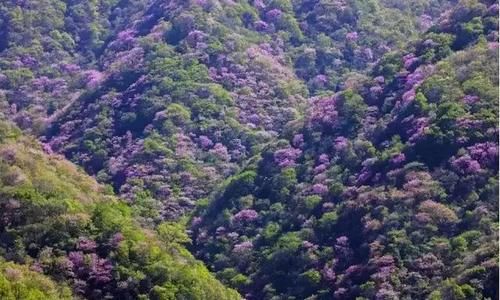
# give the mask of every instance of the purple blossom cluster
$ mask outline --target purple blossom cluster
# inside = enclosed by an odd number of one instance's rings
[[[82,284],[81,288],[85,290],[79,292],[84,293],[86,288],[97,288],[108,283],[112,280],[112,273],[113,267],[110,261],[106,259],[98,257],[96,253],[86,254],[82,252],[70,252],[68,256],[69,259],[67,267],[72,269],[72,271],[75,276],[75,280],[79,280]]]
[[[264,1],[262,0],[254,0],[253,2],[253,6],[258,9],[261,10],[267,7],[266,6],[266,5]]]
[[[480,165],[486,168],[496,168],[498,165],[499,148],[498,145],[492,142],[487,142],[485,143],[481,143],[475,144],[467,148],[471,158],[480,163]]]
[[[352,32],[348,32],[345,37],[347,41],[353,42],[357,40],[358,40],[359,36],[358,32],[354,32],[356,31]]]
[[[207,38],[207,34],[206,34],[202,31],[198,30],[194,30],[190,32],[189,32],[186,38],[186,42],[192,47],[197,47],[199,43],[203,43],[206,38]]]
[[[454,169],[460,174],[465,175],[471,175],[476,174],[481,171],[481,166],[479,162],[471,157],[470,155],[464,155],[457,158],[453,157],[451,160],[451,164]]]
[[[96,242],[88,238],[84,237],[80,237],[77,244],[77,249],[86,252],[92,252],[96,250],[97,246]]]
[[[430,121],[428,117],[424,117],[416,118],[412,115],[403,119],[401,122],[402,128],[406,131],[404,131],[410,143],[414,143],[418,141],[423,138],[429,129]]]
[[[297,134],[295,135],[294,136],[292,142],[293,147],[297,148],[301,148],[304,144],[304,138],[303,134]]]
[[[342,136],[338,136],[334,141],[333,145],[334,149],[338,152],[342,152],[346,150],[349,146],[349,142],[348,139]]]
[[[137,32],[133,29],[126,29],[118,33],[116,39],[108,46],[112,49],[117,50],[125,50],[131,47],[135,44]]]
[[[420,272],[425,274],[429,276],[438,275],[444,267],[444,265],[436,256],[431,253],[426,253],[428,254],[425,254],[421,257],[415,260],[415,268],[419,270]]]
[[[329,79],[327,75],[322,74],[318,74],[312,79],[312,83],[314,87],[318,89],[325,88],[327,85],[329,81]]]
[[[94,89],[98,87],[100,83],[101,84],[105,77],[104,74],[96,70],[89,70],[84,72],[85,83],[88,88],[90,89]]]
[[[228,152],[227,147],[223,145],[220,143],[216,143],[213,148],[209,152],[211,153],[223,161],[228,161],[232,158],[231,157]]]
[[[283,168],[290,167],[294,166],[296,161],[300,156],[303,152],[299,149],[288,147],[290,148],[281,149],[277,150],[274,154],[274,160],[277,165]]]
[[[465,95],[463,99],[463,102],[469,105],[473,105],[475,104],[480,100],[478,96],[472,95]]]
[[[212,80],[221,84],[228,90],[232,91],[238,110],[238,118],[241,123],[252,129],[260,128],[273,133],[280,131],[286,122],[293,119],[295,113],[292,107],[305,100],[301,97],[295,95],[283,98],[280,94],[280,87],[282,82],[293,81],[295,76],[286,66],[282,50],[278,42],[266,43],[251,47],[246,50],[248,61],[237,63],[230,57],[226,55],[218,55],[216,66],[209,66],[209,74]]]
[[[434,22],[432,16],[426,14],[422,14],[419,18],[419,26],[422,31],[426,31],[432,26]]]
[[[335,96],[325,97],[315,98],[311,99],[309,115],[309,120],[311,124],[316,125],[327,126],[332,127],[336,124],[338,117],[338,113],[336,105],[337,100]]]
[[[208,137],[204,135],[200,135],[202,136],[199,136],[199,142],[201,146],[203,149],[207,149],[211,148],[214,144],[212,140]]]
[[[405,162],[406,161],[406,157],[404,153],[400,153],[395,155],[390,159],[390,163],[394,166],[399,166]]]
[[[319,183],[312,185],[312,191],[314,194],[323,195],[327,194],[328,192],[328,187],[326,185]]]
[[[257,212],[255,210],[251,209],[244,209],[240,211],[233,216],[233,221],[238,222],[250,222],[255,221],[258,217],[259,216]]]
[[[268,30],[269,26],[269,24],[264,21],[260,20],[254,22],[254,28],[258,31],[264,31]]]
[[[232,252],[238,255],[244,254],[250,252],[253,248],[253,243],[250,241],[245,241],[234,245]]]
[[[272,23],[279,21],[283,14],[283,13],[281,10],[277,9],[272,9],[266,12],[266,19],[270,22],[274,22]]]
[[[403,65],[405,69],[409,70],[415,64],[419,61],[419,58],[413,53],[409,53],[403,57]]]
[[[399,80],[404,83],[404,91],[401,97],[402,100],[396,104],[396,109],[400,109],[405,107],[412,103],[416,96],[417,90],[424,81],[426,79],[434,73],[435,69],[435,65],[421,65],[412,72],[407,71],[399,73]],[[412,62],[412,66],[416,61],[415,57],[407,59]]]

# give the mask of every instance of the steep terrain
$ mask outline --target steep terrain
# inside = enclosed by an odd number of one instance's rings
[[[0,285],[5,285],[5,297],[20,297],[19,290],[33,293],[35,299],[73,297],[127,299],[234,299],[238,294],[222,285],[184,249],[185,244],[221,281],[251,299],[498,299],[498,13],[498,4],[490,0],[134,0],[7,0],[0,2],[0,111],[26,133],[37,136],[42,145],[24,136],[7,121],[3,122],[0,198],[6,208],[0,230]],[[93,180],[75,169],[65,158],[80,166]],[[122,240],[114,246],[114,236]]]
[[[47,0],[27,3],[8,1],[3,5],[2,33],[6,42],[0,55],[3,59],[4,108],[20,127],[45,136],[51,148],[81,165],[100,181],[111,184],[122,196],[150,209],[144,215],[144,222],[157,222],[164,218],[175,219],[192,209],[196,201],[207,196],[222,180],[233,174],[266,144],[276,139],[288,122],[301,118],[305,110],[308,96],[343,89],[355,72],[364,73],[386,52],[399,47],[432,25],[433,19],[451,3],[444,1],[422,1],[403,5],[387,1],[136,1],[68,1]]]
[[[4,122],[0,122],[0,297],[4,299],[69,299],[84,297],[88,299],[136,299],[140,298],[159,299],[240,299],[237,293],[224,287],[212,277],[204,266],[193,258],[182,245],[190,241],[182,227],[176,224],[162,223],[158,228],[158,233],[143,229],[133,220],[134,212],[91,178],[79,171],[76,167],[59,156],[45,154],[35,140],[21,136],[19,130]],[[57,284],[40,274],[45,274],[55,280]]]
[[[498,6],[464,1],[438,20],[438,24],[406,50],[389,53],[375,66],[369,77],[358,80],[349,88],[337,93],[311,98],[305,118],[285,131],[280,140],[270,145],[239,174],[227,180],[225,187],[205,206],[199,206],[192,223],[195,255],[207,262],[223,281],[239,289],[250,299],[332,299],[414,299],[497,299],[498,289],[498,42],[488,43],[487,38],[496,37]]]

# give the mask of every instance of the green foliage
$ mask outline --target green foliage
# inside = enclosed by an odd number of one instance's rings
[[[352,134],[361,124],[361,121],[364,116],[365,111],[367,107],[365,103],[363,98],[358,94],[351,90],[348,90],[342,94],[342,95],[338,110],[339,110],[339,115],[342,116],[342,122],[340,126],[342,130],[346,131],[346,135]]]
[[[255,171],[245,171],[230,179],[229,183],[225,191],[225,198],[235,198],[247,195],[251,193],[254,187],[254,182],[257,175],[256,175]]]
[[[321,274],[318,271],[314,270],[309,270],[301,274],[301,275],[303,278],[307,283],[308,284],[314,286],[320,283],[321,278]]]
[[[443,286],[440,290],[432,292],[428,299],[454,299],[458,300],[473,299],[475,298],[475,294],[474,290],[471,286],[466,284],[462,285],[457,284],[454,280],[446,280]]]
[[[308,212],[312,211],[315,207],[317,207],[320,202],[321,204],[322,199],[320,196],[316,195],[312,195],[307,197],[303,200],[303,204],[304,209]]]
[[[133,218],[134,213],[129,206],[113,197],[104,195],[105,188],[64,160],[45,155],[33,140],[20,136],[16,140],[4,138],[15,136],[18,131],[1,122],[3,142],[0,146],[0,170],[10,170],[2,173],[0,184],[0,205],[12,207],[1,213],[2,219],[7,221],[8,230],[4,231],[0,249],[2,256],[24,263],[33,262],[41,266],[48,276],[62,280],[61,284],[55,284],[43,276],[28,270],[28,266],[16,266],[10,263],[0,263],[0,291],[5,299],[69,299],[73,297],[64,283],[77,284],[73,279],[57,268],[58,262],[67,260],[69,253],[78,249],[77,240],[91,238],[103,252],[98,254],[104,260],[109,260],[113,269],[111,282],[117,282],[121,278],[137,284],[146,278],[152,281],[150,287],[137,287],[129,292],[139,295],[172,299],[239,299],[238,293],[225,288],[213,278],[203,265],[196,261],[182,245],[190,241],[182,225],[178,223],[163,223],[158,226],[158,234],[141,228]],[[111,247],[109,243],[117,234],[122,236],[117,245]],[[12,208],[24,217],[17,220],[12,214]],[[15,174],[17,180],[7,179]]]
[[[158,233],[160,240],[164,242],[167,245],[180,245],[190,243],[190,239],[186,233],[184,228],[181,224],[177,223],[161,223],[157,228]]]
[[[9,262],[0,261],[0,299],[11,300],[23,299],[30,300],[41,300],[46,299],[51,300],[74,299],[74,298],[70,290],[65,283],[61,283],[57,284],[45,276],[34,271],[30,271],[28,267],[19,265]]]
[[[8,123],[0,122],[0,257],[10,262],[0,262],[0,299],[114,298],[135,299],[240,299],[237,293],[224,287],[185,249],[185,244],[216,273],[221,280],[250,299],[494,299],[498,297],[498,211],[498,8],[487,0],[446,1],[348,0],[185,1],[53,0],[20,1],[6,0],[0,4],[0,110],[26,131],[42,136],[45,150]],[[101,186],[58,156],[42,152],[63,154],[109,186]],[[318,100],[328,100],[312,111],[319,117],[314,123],[308,106]],[[125,199],[125,203],[111,195],[111,187]],[[192,217],[192,227],[183,228],[186,217]]]
[[[144,140],[144,145],[145,153],[148,154],[154,155],[155,154],[168,154],[172,152],[172,151],[167,148],[164,144],[164,141],[162,140],[160,135],[156,133],[153,133]]]
[[[185,107],[181,104],[175,103],[171,103],[167,108],[166,113],[168,117],[169,118],[173,120],[174,124],[179,125],[185,124],[186,122],[190,121],[191,117],[191,112]]]
[[[336,212],[332,211],[333,212],[328,212],[324,213],[320,219],[318,220],[318,224],[321,229],[322,230],[326,232],[331,231],[334,227],[336,224],[338,220],[338,216]]]
[[[242,274],[236,274],[230,281],[232,286],[233,286],[237,287],[241,289],[248,285],[250,283],[250,279],[246,276]]]

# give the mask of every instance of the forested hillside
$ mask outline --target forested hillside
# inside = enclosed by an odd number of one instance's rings
[[[498,299],[498,3],[490,0],[120,0],[7,0],[0,2],[0,110],[2,117],[0,201],[3,207],[0,234],[0,295],[8,299],[29,298],[18,291],[30,293],[32,298],[147,299],[231,299],[241,297],[232,288],[248,299]],[[66,159],[82,167],[78,171]]]
[[[144,299],[239,299],[238,294],[224,287],[214,279],[203,265],[195,260],[183,246],[189,239],[180,225],[171,223],[160,223],[157,233],[142,228],[133,220],[134,212],[125,204],[119,201],[107,190],[59,156],[45,154],[36,141],[22,136],[17,128],[2,122],[0,128],[0,292],[0,299],[70,299],[84,297],[88,299]],[[57,284],[40,274],[49,275]]]
[[[305,117],[283,133],[280,140],[266,147],[243,172],[229,179],[226,185],[206,207],[200,207],[192,224],[195,234],[195,253],[209,264],[222,280],[246,293],[248,299],[332,299],[373,299],[497,299],[498,286],[498,42],[488,43],[486,36],[496,36],[496,22],[497,7],[468,2],[456,6],[421,38],[404,49],[385,55],[366,77],[359,79],[343,91],[311,98]]]
[[[65,2],[53,0],[22,4],[5,3],[3,33],[7,42],[1,56],[4,60],[3,84],[5,88],[4,105],[18,125],[45,137],[53,150],[64,154],[103,182],[110,183],[121,195],[151,208],[144,217],[149,220],[174,219],[191,209],[197,199],[205,197],[222,180],[235,173],[248,158],[257,154],[264,145],[276,139],[286,124],[302,117],[308,105],[308,96],[344,89],[350,77],[365,73],[384,54],[403,45],[431,25],[434,18],[450,3],[437,1],[402,4],[379,1],[297,1],[241,2],[225,1],[133,1]]]

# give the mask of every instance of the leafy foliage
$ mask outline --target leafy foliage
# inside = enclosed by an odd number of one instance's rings
[[[490,17],[486,4],[478,2],[463,2],[447,12],[420,39],[409,45],[409,49],[387,54],[372,70],[371,77],[355,82],[336,94],[313,97],[304,120],[284,135],[288,140],[273,143],[246,167],[246,173],[255,173],[251,185],[242,193],[217,192],[208,208],[201,207],[194,213],[202,217],[192,224],[195,254],[208,263],[222,281],[240,290],[249,299],[385,299],[414,298],[443,299],[488,299],[497,297],[498,167],[498,43],[488,44],[485,38],[496,34],[477,26]],[[234,221],[245,211],[252,211],[257,218],[243,226]],[[250,245],[243,255],[234,256],[234,251],[243,243]],[[245,284],[234,285],[233,279],[241,274],[246,278]],[[463,41],[461,29],[472,27],[468,39]],[[350,40],[356,40],[360,35],[349,34]]]
[[[0,280],[2,299],[72,299],[71,292],[67,285],[71,286],[74,294],[90,299],[114,298],[191,299],[239,299],[238,293],[224,287],[212,277],[204,267],[191,256],[182,245],[190,241],[181,225],[164,223],[158,227],[158,234],[141,228],[133,219],[131,209],[111,195],[110,191],[79,171],[71,164],[56,156],[44,154],[35,141],[24,137],[7,123],[2,122],[0,140],[0,208],[0,252],[3,258],[21,265],[4,262],[0,263]],[[61,284],[56,285],[42,274],[49,276]]]
[[[216,274],[218,279],[250,299],[498,299],[498,223],[498,4],[490,0],[367,0],[197,0],[119,1],[5,0],[0,5],[0,112],[24,131],[38,136],[43,148],[7,122],[0,122],[0,279],[14,276],[17,281],[4,282],[6,297],[120,299],[232,299],[240,296],[223,286],[187,252],[186,246]],[[54,153],[62,154],[106,186],[97,184]]]

